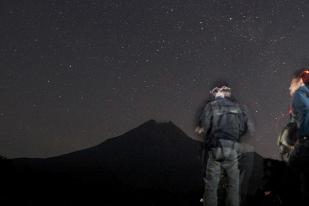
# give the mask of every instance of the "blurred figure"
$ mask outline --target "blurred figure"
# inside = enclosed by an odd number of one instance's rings
[[[298,138],[297,135],[297,125],[295,121],[291,121],[293,118],[291,111],[290,113],[290,122],[284,127],[279,135],[277,140],[277,144],[279,147],[280,154],[281,160],[286,162],[289,160],[291,152],[293,151]]]
[[[203,204],[206,206],[218,206],[218,187],[221,177],[221,169],[223,169],[227,177],[227,200],[230,206],[240,206],[240,189],[238,161],[240,146],[239,142],[240,138],[248,129],[248,118],[245,109],[234,100],[232,98],[231,88],[230,88],[225,85],[221,85],[212,89],[211,93],[215,98],[207,103],[200,117],[199,123],[195,130],[196,134],[204,141],[205,149],[207,153],[207,165],[205,171],[205,189],[203,199]]]
[[[296,124],[297,130],[297,140],[293,151],[291,152],[289,160],[289,165],[296,169],[299,173],[301,188],[301,194],[302,202],[308,204],[309,198],[309,135],[309,68],[305,68],[295,73],[291,82],[289,90],[292,98],[291,105],[291,113],[290,122]]]

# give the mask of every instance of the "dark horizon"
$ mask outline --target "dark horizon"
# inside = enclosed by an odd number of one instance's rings
[[[0,172],[2,179],[2,202],[15,205],[25,204],[32,205],[83,205],[87,204],[116,206],[125,204],[134,205],[143,205],[148,204],[161,206],[177,204],[183,206],[194,205],[198,206],[204,190],[203,181],[205,174],[204,166],[207,162],[202,162],[201,144],[191,139],[179,128],[172,122],[158,122],[150,120],[117,138],[113,138],[97,146],[83,150],[55,157],[43,159],[39,158],[0,159]],[[239,157],[238,166],[242,175],[240,179],[242,205],[259,206],[274,205],[299,205],[300,200],[299,183],[295,174],[286,162],[265,158],[253,152],[243,152]],[[223,178],[218,194],[218,200],[223,206],[224,201],[227,179]]]
[[[7,200],[9,204],[26,203],[30,205],[40,205],[61,200],[61,204],[55,203],[51,205],[85,205],[84,200],[93,205],[105,205],[116,206],[125,204],[145,205],[145,202],[154,205],[170,205],[174,203],[185,206],[190,205],[200,205],[200,199],[203,192],[203,177],[201,161],[200,144],[190,138],[172,122],[159,123],[151,119],[143,124],[118,138],[114,138],[94,147],[64,155],[45,159],[37,158],[0,159],[0,172],[3,179],[3,203]],[[245,205],[253,205],[255,199],[259,198],[258,194],[260,185],[264,184],[264,159],[255,153],[243,153],[239,161],[240,170],[246,170],[246,175],[242,180],[242,184],[245,188],[242,197],[252,201]],[[280,178],[282,172],[270,181]],[[251,170],[256,171],[252,176]],[[280,161],[270,160],[275,163]]]
[[[30,158],[39,159],[43,159],[54,158],[72,154],[72,153],[76,153],[95,148],[106,143],[106,142],[111,141],[118,139],[118,140],[121,139],[131,133],[142,128],[149,128],[150,130],[146,132],[149,132],[150,136],[153,131],[151,131],[151,129],[154,129],[155,127],[164,125],[169,127],[169,129],[176,129],[181,134],[178,138],[183,138],[185,135],[185,138],[189,139],[197,143],[198,144],[202,143],[200,139],[196,138],[194,138],[188,135],[180,128],[171,121],[158,121],[154,119],[150,119],[129,130],[117,136],[111,137],[106,139],[102,142],[88,147],[82,148],[78,150],[73,151],[69,151],[65,153],[53,155],[54,156],[42,157],[23,157],[11,158],[4,155],[0,154],[0,157],[2,157],[6,159],[32,159]],[[253,152],[265,158],[262,154],[260,154],[256,151],[251,151]],[[143,138],[147,139],[147,137],[140,137]],[[278,158],[275,159],[279,159],[279,156]]]

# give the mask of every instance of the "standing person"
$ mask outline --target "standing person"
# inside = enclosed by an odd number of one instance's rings
[[[309,69],[307,68],[299,71],[295,73],[292,80],[289,88],[292,99],[291,104],[291,117],[290,122],[295,122],[297,127],[297,141],[295,147],[290,156],[289,161],[289,165],[297,169],[300,179],[301,188],[300,189],[302,202],[307,202],[308,205],[309,197],[309,135]]]
[[[205,189],[203,199],[204,206],[217,206],[218,199],[217,195],[219,182],[221,175],[221,169],[225,170],[227,177],[227,200],[231,206],[239,206],[240,200],[238,157],[238,144],[240,137],[247,131],[247,115],[239,104],[231,98],[231,88],[224,86],[216,87],[211,91],[215,98],[211,101],[207,103],[200,117],[200,121],[199,125],[196,129],[195,132],[203,137],[204,144],[208,153],[208,159],[206,168],[205,185]]]

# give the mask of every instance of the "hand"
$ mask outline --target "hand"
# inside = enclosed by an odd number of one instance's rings
[[[197,128],[196,126],[195,133],[198,135],[202,135],[200,134],[204,133],[204,128],[202,128],[198,126]]]

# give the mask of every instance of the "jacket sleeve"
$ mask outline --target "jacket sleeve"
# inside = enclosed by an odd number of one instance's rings
[[[303,116],[306,112],[306,110],[309,106],[307,105],[306,104],[306,100],[303,94],[296,92],[293,97],[292,102],[292,116],[293,120],[297,123],[298,127],[302,126],[300,125],[303,118]]]
[[[247,133],[250,135],[248,136],[254,136],[255,130],[255,126],[253,122],[253,120],[249,113],[248,108],[246,106],[242,105],[241,107],[243,119],[242,124],[243,124],[242,126],[243,130],[241,131],[241,135],[243,135]]]
[[[209,102],[204,108],[199,120],[200,124],[200,127],[204,128],[204,129],[206,136],[209,132],[212,126],[212,122],[213,114],[212,110],[211,105]]]
[[[304,113],[307,108],[309,108],[309,105],[307,104],[305,103],[307,103],[306,99],[303,94],[298,93],[296,92],[293,97],[292,103],[293,113],[297,115],[297,114],[301,114]]]

